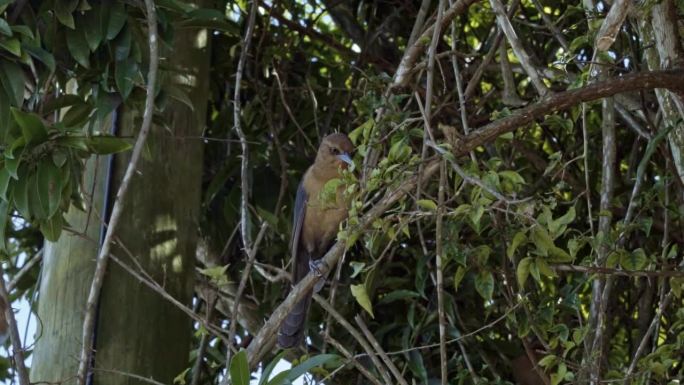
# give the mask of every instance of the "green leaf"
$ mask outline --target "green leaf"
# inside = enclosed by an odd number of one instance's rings
[[[14,188],[12,196],[13,198],[14,204],[20,215],[26,219],[30,219],[30,215],[28,193],[28,175],[26,175],[24,170],[22,177],[18,178]],[[25,170],[25,166],[21,169]]]
[[[288,378],[290,373],[290,370],[286,370],[279,373],[272,378],[267,384],[268,385],[282,385],[291,384],[291,382]]]
[[[408,299],[419,298],[420,294],[414,291],[408,290],[395,290],[382,297],[378,303],[381,304],[386,304],[400,300],[404,299]]]
[[[36,114],[24,112],[22,110],[12,107],[11,111],[16,123],[20,126],[26,144],[42,142],[46,140],[48,135],[47,130],[41,119]]]
[[[19,65],[13,62],[6,60],[0,61],[2,65],[0,73],[0,80],[6,93],[9,96],[11,105],[18,107],[22,106],[24,98],[24,90],[26,82],[23,71]]]
[[[629,270],[640,270],[646,265],[647,261],[647,256],[642,248],[638,248],[630,253],[623,253],[620,258],[620,264],[624,269]]]
[[[87,103],[81,103],[73,105],[69,108],[62,118],[61,122],[65,127],[72,128],[79,128],[83,126],[88,120],[93,110],[92,106]]]
[[[454,283],[454,287],[455,291],[458,291],[458,288],[467,271],[467,269],[462,266],[459,266],[454,275],[454,280],[453,278]]]
[[[1,170],[0,168],[0,198],[4,201],[8,201],[7,190],[8,192],[11,177],[9,172],[6,168],[2,168]]]
[[[47,200],[47,216],[50,217],[54,215],[59,207],[61,202],[61,194],[63,186],[63,182],[60,169],[56,167],[50,158],[46,158],[38,164],[37,175],[37,187],[38,193],[42,200]]]
[[[312,357],[308,359],[296,366],[291,369],[287,377],[291,382],[308,372],[313,368],[322,366],[330,361],[335,359],[339,359],[339,356],[335,354],[321,354]]]
[[[76,28],[75,27],[74,21],[72,13],[76,8],[78,6],[79,0],[55,0],[55,14],[58,20],[64,25],[72,29]]]
[[[49,218],[48,212],[49,208],[48,197],[42,195],[38,187],[38,183],[37,174],[33,173],[28,176],[29,179],[27,187],[28,197],[28,201],[31,217],[36,219],[43,220]]]
[[[433,200],[427,199],[421,199],[416,202],[419,207],[426,210],[431,211],[436,211],[437,209],[437,205]]]
[[[67,30],[66,33],[67,48],[74,59],[78,63],[85,68],[90,68],[89,60],[90,52],[86,38],[84,30],[79,28],[80,29]]]
[[[40,61],[47,67],[50,72],[54,72],[56,67],[54,56],[49,52],[40,47],[24,42],[22,45],[22,49],[29,53],[33,57]]]
[[[520,245],[527,241],[527,237],[523,231],[518,231],[514,236],[510,244],[508,245],[506,253],[508,258],[511,259],[519,246]]]
[[[118,89],[124,99],[128,98],[135,85],[135,79],[139,71],[139,64],[132,58],[128,58],[124,60],[116,62],[115,73],[115,81]]]
[[[548,277],[556,277],[557,275],[550,267],[546,261],[544,259],[540,258],[536,258],[535,263],[540,273]]]
[[[517,267],[516,274],[519,286],[522,288],[524,285],[530,273],[530,267],[533,261],[533,257],[527,257],[522,259],[519,263]]]
[[[539,226],[535,226],[532,230],[531,237],[532,242],[533,242],[542,255],[548,255],[548,251],[555,246],[553,241],[547,230]]]
[[[548,250],[548,262],[557,263],[567,263],[572,262],[575,258],[563,249],[555,246],[554,246]]]
[[[6,240],[6,228],[9,218],[9,210],[10,204],[6,201],[2,200],[0,203],[0,250],[7,253]]]
[[[111,40],[115,38],[119,33],[122,29],[126,23],[127,19],[127,15],[125,7],[122,2],[116,1],[112,2],[108,20],[107,27],[106,36],[107,40]]]
[[[87,12],[79,19],[80,25],[83,28],[86,42],[90,51],[94,52],[98,47],[104,38],[106,28],[108,19],[108,2],[103,2],[101,3],[93,3],[91,11]]]
[[[494,279],[492,273],[489,271],[482,271],[476,275],[474,280],[475,288],[482,298],[486,300],[491,300],[494,288]]]
[[[358,137],[363,134],[364,142],[366,142],[370,135],[372,129],[375,123],[373,118],[369,118],[369,119],[351,132],[350,131],[349,137],[352,142],[357,145],[359,144]]]
[[[5,19],[0,17],[0,33],[7,36],[11,36],[14,34],[13,33],[9,25]]]
[[[319,198],[321,203],[324,207],[327,207],[336,205],[338,188],[343,185],[344,182],[339,178],[333,178],[326,182],[319,194]]]
[[[247,359],[247,355],[246,350],[242,349],[231,359],[229,371],[232,384],[237,385],[249,385],[250,379],[250,373]]]
[[[19,40],[15,38],[12,38],[8,39],[0,39],[0,47],[4,48],[5,50],[18,57],[21,57],[21,44]]]
[[[566,214],[554,220],[549,223],[549,230],[551,234],[555,237],[559,236],[560,234],[564,232],[568,225],[574,221],[576,215],[574,206],[568,210]]]
[[[374,316],[371,302],[367,292],[366,286],[363,283],[358,285],[350,285],[352,295],[361,306],[365,310],[370,314],[373,319]]]
[[[350,277],[354,278],[361,272],[362,272],[365,267],[365,263],[363,262],[354,261],[350,262],[350,264],[351,268],[352,266],[353,271]]]
[[[72,94],[65,94],[53,99],[47,100],[43,106],[42,113],[47,114],[59,109],[80,104],[85,104],[84,100],[80,96]]]

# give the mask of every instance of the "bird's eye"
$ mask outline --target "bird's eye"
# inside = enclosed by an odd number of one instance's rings
[[[335,155],[339,154],[339,150],[337,148],[331,147],[330,151],[331,153],[331,154]]]

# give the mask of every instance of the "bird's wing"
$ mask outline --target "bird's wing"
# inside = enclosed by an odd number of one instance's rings
[[[291,253],[293,260],[293,283],[296,283],[302,276],[298,276],[303,272],[298,271],[298,266],[303,264],[304,261],[308,265],[308,258],[302,255],[299,255],[299,245],[304,221],[306,213],[306,208],[308,200],[308,195],[302,182],[299,184],[296,195],[293,217],[293,226],[291,242]],[[308,273],[308,268],[307,270],[304,274]]]

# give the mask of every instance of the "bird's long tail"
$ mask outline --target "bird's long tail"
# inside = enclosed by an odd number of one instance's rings
[[[287,316],[280,329],[278,336],[278,345],[282,348],[290,348],[299,344],[303,339],[307,315],[311,300],[311,293],[308,293],[305,298],[304,298],[294,306]]]

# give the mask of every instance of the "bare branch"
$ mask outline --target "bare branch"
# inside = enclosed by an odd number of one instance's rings
[[[408,384],[401,374],[396,366],[388,356],[382,348],[377,340],[370,331],[360,315],[357,314],[355,317],[355,321],[373,347],[375,351],[381,358],[390,370],[398,382],[402,385],[408,385]]]
[[[493,122],[473,131],[462,139],[457,141],[453,150],[455,156],[463,156],[479,146],[491,142],[501,135],[513,131],[522,126],[557,111],[566,109],[580,103],[599,99],[616,94],[638,90],[647,90],[657,88],[664,88],[676,91],[684,91],[684,69],[667,70],[637,73],[621,76],[592,84],[584,87],[554,94],[546,97],[536,103],[514,111],[511,115]]]
[[[628,13],[631,2],[628,0],[616,0],[612,5],[601,26],[596,37],[595,46],[598,51],[607,51],[614,42],[619,31]]]

